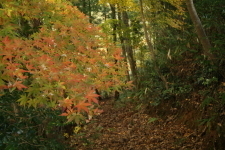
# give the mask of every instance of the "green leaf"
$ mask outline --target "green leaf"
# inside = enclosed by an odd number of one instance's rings
[[[28,100],[27,96],[25,95],[21,95],[21,98],[17,100],[20,104],[20,105],[25,106],[27,104]]]
[[[42,103],[42,100],[37,98],[33,99],[30,99],[27,101],[28,105],[28,107],[34,106],[32,107],[36,108],[37,106],[37,105]]]
[[[5,83],[1,78],[0,81],[0,86],[5,85]]]
[[[75,121],[76,124],[79,125],[81,121],[85,119],[85,117],[83,115],[79,114],[74,114],[67,117],[68,120],[67,123],[72,122],[70,121]]]
[[[40,86],[37,84],[33,84],[32,86],[28,86],[30,87],[25,91],[28,92],[28,96],[34,95],[32,96],[34,96],[38,94],[39,96],[40,92]]]
[[[56,106],[56,102],[54,101],[50,101],[49,103],[48,101],[48,106],[52,108],[55,108]]]
[[[151,123],[159,119],[157,118],[149,118],[148,123]]]

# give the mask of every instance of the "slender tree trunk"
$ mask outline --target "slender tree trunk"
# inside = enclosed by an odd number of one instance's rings
[[[124,32],[123,35],[124,47],[126,52],[130,67],[132,76],[134,81],[134,84],[137,85],[137,76],[136,63],[134,59],[133,49],[131,44],[131,40],[129,28],[130,27],[129,22],[129,20],[128,15],[126,11],[123,11],[122,14],[122,21],[125,27],[123,31]]]
[[[125,46],[123,35],[121,28],[122,29],[123,28],[122,21],[122,16],[121,12],[118,12],[119,27],[120,30],[118,32],[119,38],[122,46],[122,50],[123,56],[125,59],[124,60],[126,64],[128,63],[127,60],[127,56]],[[130,69],[127,68],[127,80],[130,81],[131,81],[130,74],[129,76],[129,71],[128,70]]]
[[[143,7],[143,1],[141,0],[139,0],[140,4],[141,14],[144,30],[144,33],[147,44],[151,54],[151,56],[154,62],[156,60],[156,56],[154,55],[156,55],[154,51],[153,45],[150,39],[151,39],[151,38],[147,30],[146,20],[145,17]]]
[[[83,13],[86,14],[87,14],[87,9],[86,11],[87,6],[86,8],[87,3],[86,5],[86,0],[84,0],[82,1],[82,5]]]
[[[143,1],[141,0],[139,0],[141,12],[141,15],[143,24],[145,37],[149,50],[151,54],[153,65],[155,70],[161,79],[164,83],[165,88],[168,89],[168,83],[166,78],[160,73],[160,69],[157,64],[156,56],[153,45],[151,41],[151,39],[150,35],[147,30],[146,20],[145,17],[143,7]]]
[[[117,29],[117,25],[114,21],[113,23],[112,27],[113,25],[112,29],[113,27],[113,35],[112,33],[113,37],[113,42],[116,43],[117,39],[116,31]],[[112,10],[111,17],[112,19],[115,20],[116,20],[116,9],[114,5],[110,4],[111,12]]]
[[[91,4],[91,0],[88,0],[88,12],[89,18],[89,22],[92,23],[92,11]]]
[[[92,13],[91,0],[82,0],[82,11],[84,14],[89,16],[89,22],[92,23]]]
[[[211,52],[210,51],[212,47],[208,38],[204,30],[201,22],[196,11],[195,7],[193,3],[193,0],[186,0],[186,3],[188,10],[189,13],[192,21],[194,24],[194,26],[197,32],[198,37],[203,47],[203,51],[204,55],[208,57],[209,60],[214,60],[215,58]]]
[[[117,24],[114,22],[113,21],[112,27],[113,25],[112,29],[113,27],[113,35],[112,33],[113,37],[113,41],[115,45],[117,41],[117,36],[116,32],[117,28]],[[116,10],[115,5],[110,4],[111,12],[112,10],[111,17],[114,21],[116,19]],[[117,91],[115,91],[114,96],[115,100],[118,100],[120,95],[121,94]],[[117,60],[115,60],[115,65],[117,62]],[[116,71],[118,71],[117,69]]]

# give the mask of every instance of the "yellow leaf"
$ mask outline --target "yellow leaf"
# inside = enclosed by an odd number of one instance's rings
[[[80,126],[76,126],[74,129],[74,133],[76,133],[76,134],[80,131],[81,127]]]
[[[11,14],[12,10],[8,9],[7,12],[7,16],[11,17]]]

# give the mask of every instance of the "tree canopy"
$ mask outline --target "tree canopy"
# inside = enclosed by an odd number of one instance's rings
[[[125,74],[125,65],[122,60],[121,54],[121,50],[108,41],[104,34],[100,32],[99,28],[89,23],[87,18],[74,6],[69,3],[61,1],[28,1],[9,1],[2,4],[1,14],[5,14],[1,26],[1,67],[3,71],[1,73],[1,93],[4,94],[7,89],[11,93],[15,90],[23,90],[23,93],[17,101],[22,105],[30,107],[49,107],[56,108],[60,106],[66,111],[62,115],[67,116],[69,121],[76,119],[77,124],[81,120],[83,111],[92,114],[97,111],[92,103],[97,103],[99,95],[95,94],[95,89],[102,90],[109,92],[120,89],[127,86],[123,78]],[[31,12],[28,10],[35,10]]]

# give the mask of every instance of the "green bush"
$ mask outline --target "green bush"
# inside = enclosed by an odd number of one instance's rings
[[[65,122],[65,118],[57,115],[59,114],[58,110],[49,109],[45,108],[38,108],[36,109],[24,107],[19,106],[15,101],[20,96],[21,92],[15,91],[12,93],[8,93],[1,97],[0,98],[0,121],[1,119],[0,128],[0,150],[26,150],[30,149],[35,150],[47,150],[64,149],[66,148],[64,143],[65,139],[63,136],[64,131],[63,128],[63,122]]]

